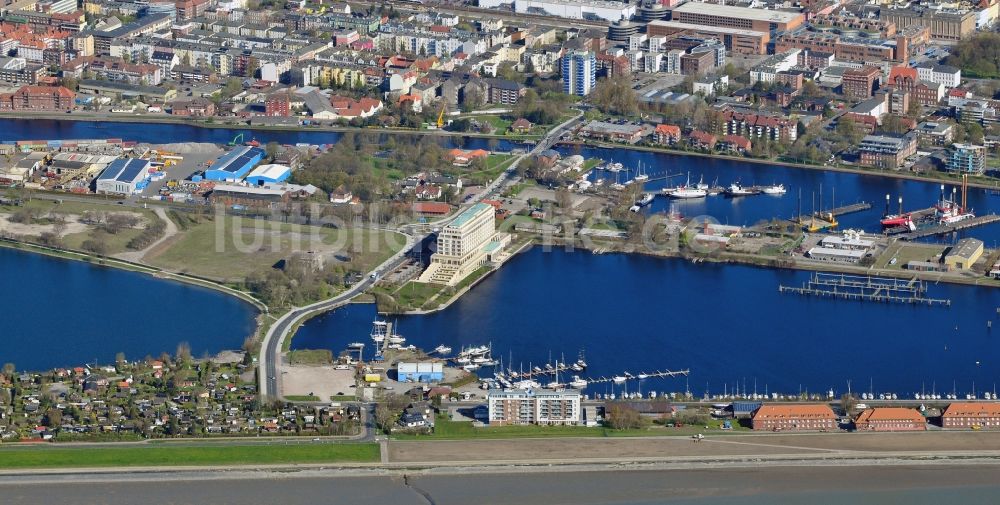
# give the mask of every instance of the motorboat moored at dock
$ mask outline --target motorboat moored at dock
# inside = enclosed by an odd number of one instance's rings
[[[725,191],[726,195],[731,197],[748,196],[753,195],[757,193],[754,189],[742,186],[739,182],[734,182],[727,187]]]
[[[783,195],[788,191],[783,184],[775,184],[768,186],[764,186],[761,191],[765,194],[775,196]]]

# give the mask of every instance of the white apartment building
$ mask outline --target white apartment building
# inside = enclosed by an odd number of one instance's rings
[[[487,393],[488,411],[488,424],[501,426],[506,425],[544,424],[574,425],[581,423],[581,394],[577,391],[516,390],[506,391],[498,391],[494,390]]]
[[[631,51],[636,51],[641,49],[649,37],[645,34],[636,34],[629,36],[628,49]]]

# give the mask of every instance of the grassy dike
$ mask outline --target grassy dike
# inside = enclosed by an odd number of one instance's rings
[[[377,462],[380,458],[379,446],[373,443],[299,444],[286,445],[272,444],[232,445],[219,443],[215,445],[173,445],[167,444],[115,447],[103,446],[60,447],[42,446],[0,448],[0,469],[10,470],[17,469],[123,467],[178,466],[238,466],[345,462],[356,463]]]

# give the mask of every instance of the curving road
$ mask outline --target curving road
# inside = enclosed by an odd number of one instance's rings
[[[283,341],[288,338],[298,322],[311,315],[340,307],[375,283],[376,279],[400,266],[405,260],[406,253],[419,244],[430,234],[427,228],[445,225],[459,215],[463,208],[477,203],[503,188],[505,185],[516,181],[516,168],[527,156],[539,153],[553,145],[563,133],[572,128],[582,117],[582,112],[565,122],[553,128],[528,152],[520,155],[507,170],[455,213],[421,227],[424,231],[417,233],[414,226],[406,226],[394,231],[404,234],[407,238],[406,246],[367,275],[363,279],[335,297],[291,310],[272,324],[264,338],[258,365],[258,371],[260,386],[260,394],[263,399],[280,399],[277,364]]]
[[[391,271],[401,265],[405,260],[405,256],[423,237],[417,239],[412,235],[407,235],[407,243],[402,249],[380,265],[374,270],[346,290],[331,298],[305,306],[292,309],[273,323],[264,337],[258,371],[261,388],[260,395],[267,398],[280,397],[277,381],[277,364],[278,354],[283,342],[297,323],[307,316],[316,313],[331,310],[343,305],[372,285],[378,277],[385,272]]]

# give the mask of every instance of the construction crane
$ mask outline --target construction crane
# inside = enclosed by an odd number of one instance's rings
[[[232,141],[230,141],[228,145],[230,146],[234,146],[238,144],[238,142],[242,143],[244,139],[244,133],[240,133],[234,137]]]
[[[443,104],[442,104],[437,120],[437,127],[438,129],[443,128],[444,124],[445,105]]]

